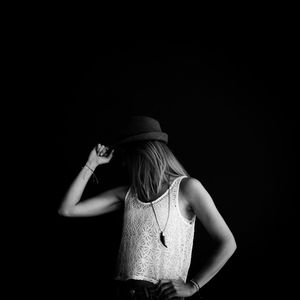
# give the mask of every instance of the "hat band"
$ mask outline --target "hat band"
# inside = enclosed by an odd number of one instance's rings
[[[166,133],[162,132],[157,132],[157,131],[155,132],[150,132],[142,133],[124,138],[115,144],[118,144],[116,145],[132,142],[137,141],[156,140],[162,141],[166,143],[168,143],[168,136]]]

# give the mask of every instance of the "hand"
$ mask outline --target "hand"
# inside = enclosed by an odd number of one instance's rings
[[[109,163],[113,156],[114,148],[107,157],[106,155],[108,152],[109,148],[101,144],[97,144],[91,152],[88,159],[87,165],[94,169],[99,165]]]
[[[167,300],[168,299],[175,299],[178,297],[189,297],[196,293],[196,287],[189,283],[185,283],[183,280],[166,280],[164,279],[159,281],[159,283],[157,287],[157,291],[159,295],[159,299]]]

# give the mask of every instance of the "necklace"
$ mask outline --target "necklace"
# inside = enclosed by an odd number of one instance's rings
[[[167,248],[167,246],[165,240],[164,232],[168,223],[170,211],[170,185],[168,180],[168,215],[166,223],[163,230],[162,231],[158,221],[156,213],[153,206],[152,202],[150,202],[153,212],[160,231],[160,240],[163,245],[163,246]]]

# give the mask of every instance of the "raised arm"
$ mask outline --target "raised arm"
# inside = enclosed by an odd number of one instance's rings
[[[92,198],[82,201],[80,201],[84,190],[88,181],[93,173],[93,172],[99,165],[109,163],[113,156],[113,151],[107,156],[105,156],[108,150],[109,149],[103,145],[99,144],[94,148],[90,154],[86,164],[79,173],[69,188],[63,200],[59,209],[59,214],[68,217],[82,217],[93,216],[108,213],[122,207],[123,202],[127,190],[127,186],[121,186],[104,192]]]

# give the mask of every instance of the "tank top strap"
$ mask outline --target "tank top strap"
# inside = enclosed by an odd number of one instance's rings
[[[124,200],[126,204],[126,202],[127,202],[129,197],[130,197],[131,190],[131,186],[132,185],[128,186],[127,192],[126,192]]]
[[[182,176],[177,177],[174,181],[175,181],[172,187],[170,192],[172,197],[171,198],[175,201],[177,200],[179,192],[180,183],[182,179],[187,177],[189,176],[184,175]]]

